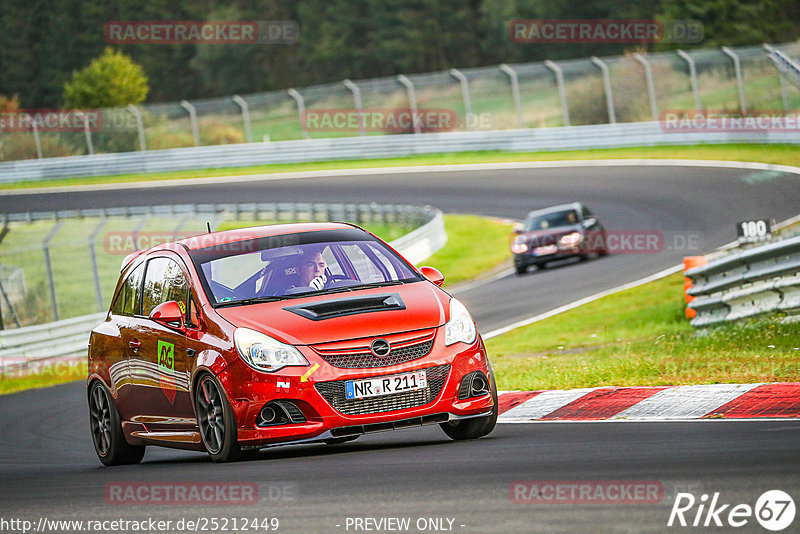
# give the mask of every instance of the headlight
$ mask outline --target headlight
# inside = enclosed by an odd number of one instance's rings
[[[581,234],[578,232],[573,232],[562,236],[559,240],[559,244],[566,246],[571,246],[576,244],[580,242],[581,238]]]
[[[519,254],[523,253],[528,250],[528,246],[525,242],[525,236],[517,236],[511,246],[512,253]]]
[[[248,364],[258,370],[273,372],[287,366],[299,366],[308,365],[307,361],[295,347],[280,342],[262,333],[246,328],[238,328],[234,334],[234,342],[239,353]]]
[[[448,346],[457,342],[472,343],[476,338],[476,330],[475,323],[465,306],[453,297],[450,301],[450,319],[445,325],[445,345]]]

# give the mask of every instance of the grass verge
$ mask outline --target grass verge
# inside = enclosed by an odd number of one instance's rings
[[[445,275],[445,287],[461,282],[474,279],[509,259],[508,240],[511,230],[511,225],[495,220],[473,215],[450,215],[443,215],[448,239],[444,247],[422,263],[436,268]]]
[[[506,390],[564,389],[601,386],[640,386],[799,381],[800,377],[800,329],[797,324],[781,322],[779,317],[755,320],[742,324],[726,325],[697,334],[684,315],[682,272],[608,296],[580,307],[488,340],[487,348],[492,358],[499,388]]]
[[[108,184],[189,178],[203,178],[288,172],[404,166],[422,166],[477,163],[603,159],[685,159],[759,162],[800,166],[800,152],[796,145],[726,144],[722,145],[703,145],[636,147],[627,148],[513,153],[494,151],[469,152],[381,159],[353,160],[266,165],[232,168],[216,168],[158,173],[127,174],[96,177],[78,177],[27,183],[1,184],[0,190],[79,185]]]
[[[51,362],[45,362],[29,366],[25,371],[14,370],[0,375],[0,395],[31,389],[47,387],[73,381],[86,380],[87,374],[87,362],[85,357],[77,361],[69,362],[65,361]]]

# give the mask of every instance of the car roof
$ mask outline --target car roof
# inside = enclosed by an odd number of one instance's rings
[[[362,229],[356,225],[348,223],[294,223],[257,226],[202,234],[166,243],[161,243],[150,248],[137,251],[125,257],[122,263],[121,271],[136,258],[147,253],[163,250],[169,250],[174,251],[183,247],[188,250],[195,250],[211,246],[234,243],[254,239],[289,234],[330,230],[353,229]]]
[[[571,209],[580,212],[583,207],[582,203],[578,202],[571,203],[553,206],[531,211],[527,215],[528,217],[569,210]]]

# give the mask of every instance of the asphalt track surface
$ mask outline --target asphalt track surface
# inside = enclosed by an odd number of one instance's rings
[[[83,384],[72,384],[4,396],[0,402],[0,518],[53,519],[195,519],[199,517],[278,517],[282,532],[356,532],[346,518],[410,517],[412,533],[419,518],[450,518],[456,532],[667,532],[670,512],[677,491],[688,491],[697,497],[720,492],[720,503],[753,505],[765,490],[782,489],[800,501],[800,421],[722,421],[638,423],[546,423],[501,425],[487,438],[471,442],[450,442],[437,426],[361,437],[358,441],[337,446],[307,445],[266,450],[254,461],[217,466],[198,453],[149,448],[142,465],[102,469],[92,450]],[[656,254],[621,254],[517,277],[513,275],[459,293],[485,331],[676,265],[683,256],[702,253],[735,238],[735,223],[748,218],[786,219],[800,212],[800,180],[791,174],[760,179],[747,170],[680,167],[597,167],[318,178],[139,190],[0,196],[0,212],[107,206],[200,202],[269,201],[428,203],[446,211],[522,218],[529,209],[575,200],[586,202],[610,230],[656,231],[700,236],[699,250],[671,247]],[[243,506],[108,505],[103,494],[108,483],[135,482],[257,482],[261,499],[258,504]],[[660,504],[551,504],[511,503],[508,489],[514,481],[657,480],[665,489]],[[763,531],[752,518],[737,532]],[[14,532],[0,521],[0,532]],[[693,521],[697,505],[686,516]]]

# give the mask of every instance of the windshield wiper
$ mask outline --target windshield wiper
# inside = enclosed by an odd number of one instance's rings
[[[281,296],[268,296],[254,297],[237,300],[231,300],[217,303],[215,307],[226,307],[242,305],[246,305],[279,301],[287,299],[297,298],[302,295],[285,295]]]

